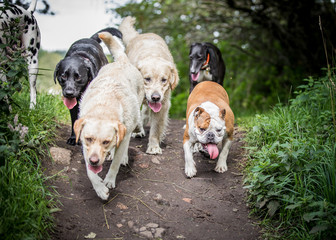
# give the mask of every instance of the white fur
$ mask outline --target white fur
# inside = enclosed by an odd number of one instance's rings
[[[189,127],[188,132],[190,138],[184,143],[183,147],[185,155],[185,174],[190,178],[195,176],[197,172],[196,168],[196,164],[193,158],[193,153],[199,150],[200,143],[207,144],[206,134],[212,131],[215,135],[214,143],[218,145],[223,142],[223,147],[218,159],[215,171],[222,173],[227,171],[227,166],[226,162],[230,146],[232,142],[226,136],[226,132],[225,121],[219,117],[219,109],[214,103],[207,101],[198,106],[201,107],[211,116],[210,126],[202,134],[197,128],[194,123],[195,117],[194,113],[196,108],[192,111],[188,118],[188,123]],[[219,132],[216,130],[220,130]]]

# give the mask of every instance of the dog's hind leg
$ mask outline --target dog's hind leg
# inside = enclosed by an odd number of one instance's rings
[[[38,61],[36,56],[36,60],[32,60],[35,62],[33,64],[29,64],[28,67],[29,78],[30,90],[30,109],[33,109],[36,105],[36,94],[37,92],[36,87],[36,83],[38,71]]]
[[[22,36],[22,43],[25,47],[28,54],[27,60],[29,77],[30,91],[30,109],[34,108],[36,105],[36,83],[38,71],[38,53],[40,46],[40,34],[38,26],[34,17],[32,17],[31,21],[35,21],[35,22],[36,23],[29,27],[28,32]]]

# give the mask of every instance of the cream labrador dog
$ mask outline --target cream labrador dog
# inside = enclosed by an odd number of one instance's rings
[[[163,140],[168,122],[168,115],[170,104],[171,91],[176,87],[179,81],[178,73],[172,56],[165,41],[159,36],[153,33],[148,33],[140,34],[134,29],[135,18],[131,17],[126,17],[122,22],[119,28],[123,35],[123,40],[126,46],[126,53],[131,63],[137,67],[143,76],[145,95],[142,108],[142,114],[143,124],[147,124],[148,119],[150,122],[150,126],[149,141],[146,153],[151,154],[162,154],[162,150],[159,143]],[[146,136],[144,132],[136,135],[141,137]]]
[[[108,32],[99,33],[99,36],[104,42],[109,49],[115,60],[115,62],[105,65],[99,72],[97,76],[91,83],[81,99],[79,118],[74,125],[74,129],[76,136],[76,141],[81,140],[88,176],[98,196],[103,200],[107,200],[109,195],[109,188],[115,188],[116,177],[121,163],[128,164],[128,147],[132,132],[137,128],[137,131],[143,132],[140,109],[143,98],[144,92],[141,73],[130,63],[120,43]],[[109,153],[113,160],[104,181],[97,174],[102,171],[103,164]]]

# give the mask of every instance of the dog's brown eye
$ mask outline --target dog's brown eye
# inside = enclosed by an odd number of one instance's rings
[[[221,132],[221,129],[216,129],[216,132],[219,133]]]
[[[111,143],[110,142],[109,140],[105,140],[104,142],[103,140],[103,145],[107,145]]]
[[[167,79],[166,78],[162,78],[161,82],[162,80],[162,83],[166,83],[167,81]]]
[[[77,74],[75,74],[74,77],[75,81],[79,81],[81,79],[79,75]]]
[[[204,128],[199,128],[200,131],[203,132],[207,129]]]
[[[151,80],[152,79],[148,77],[146,78],[145,79],[146,82],[150,82]]]
[[[85,142],[92,143],[93,142],[93,138],[88,137],[84,139],[87,141]]]

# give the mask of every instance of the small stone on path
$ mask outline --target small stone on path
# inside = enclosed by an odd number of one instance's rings
[[[56,163],[58,163],[66,165],[70,165],[71,155],[71,151],[67,149],[58,147],[52,147],[51,146],[50,151],[51,156]]]

